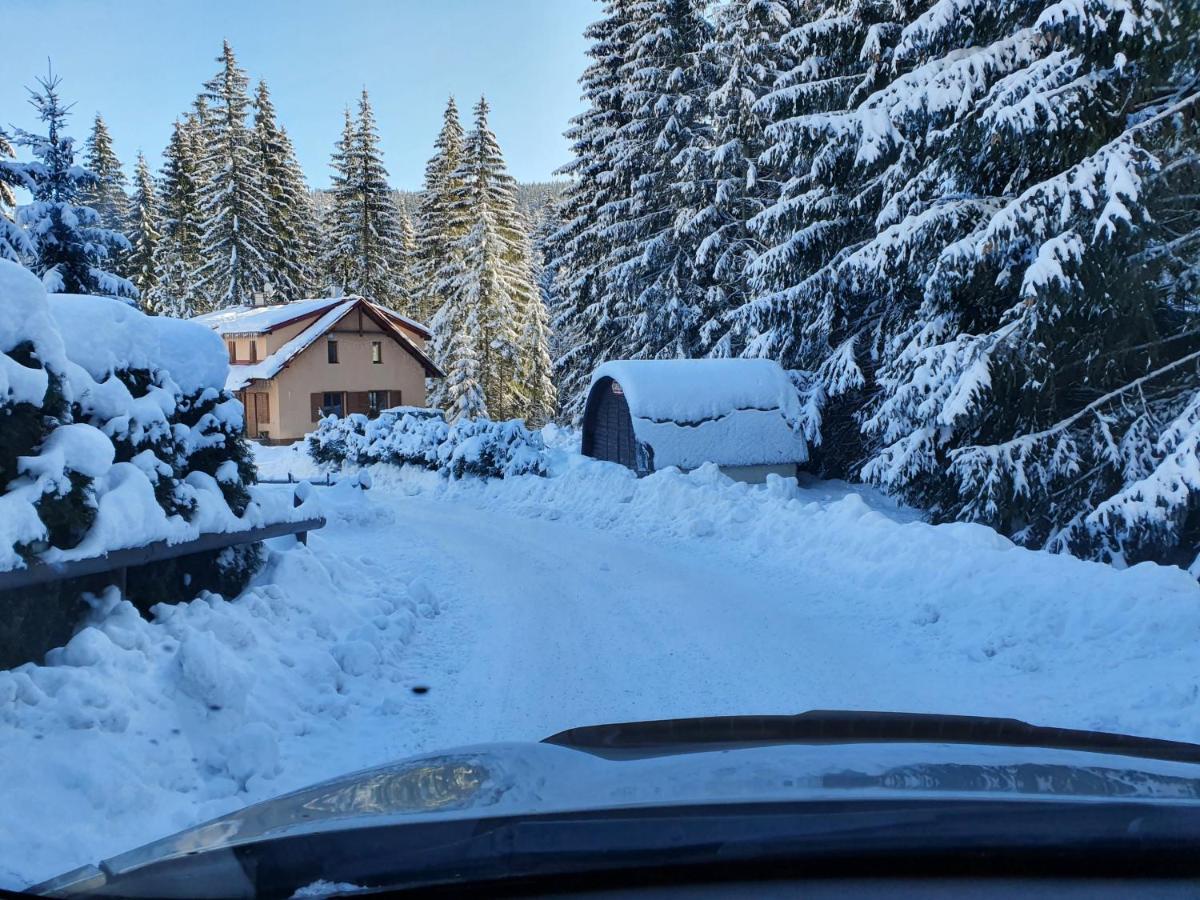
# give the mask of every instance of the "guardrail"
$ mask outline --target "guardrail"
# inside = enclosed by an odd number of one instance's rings
[[[256,542],[289,534],[296,534],[302,543],[306,542],[308,532],[323,527],[325,523],[323,516],[296,521],[277,523],[237,532],[209,533],[192,540],[171,544],[164,540],[137,547],[112,551],[95,557],[59,562],[35,562],[23,569],[0,572],[0,591],[23,588],[46,583],[111,572],[115,573],[114,584],[125,593],[125,574],[128,568],[196,553],[222,549],[226,547]]]

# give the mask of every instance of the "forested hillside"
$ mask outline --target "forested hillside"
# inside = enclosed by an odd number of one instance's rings
[[[1200,22],[1196,6],[1183,0],[833,0],[731,0],[710,11],[698,0],[610,0],[588,34],[593,62],[581,79],[588,107],[570,126],[575,153],[561,226],[549,241],[560,392],[567,413],[577,414],[588,375],[598,362],[614,357],[767,356],[796,371],[820,472],[871,480],[944,520],[982,521],[1026,544],[1128,562],[1149,558],[1192,564],[1200,534],[1194,499],[1200,486],[1200,318],[1200,134]]]

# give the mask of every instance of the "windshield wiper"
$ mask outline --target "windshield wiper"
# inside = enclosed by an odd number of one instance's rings
[[[543,742],[605,756],[702,751],[717,745],[816,744],[833,743],[943,743],[1063,749],[1200,764],[1200,745],[1114,733],[1038,726],[1017,719],[953,715],[845,710],[814,710],[796,715],[698,717],[591,726],[569,729],[546,738]]]

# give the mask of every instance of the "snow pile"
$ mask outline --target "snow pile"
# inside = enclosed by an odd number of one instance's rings
[[[289,537],[272,540],[263,571],[235,603],[207,593],[188,603],[154,606],[149,622],[112,590],[93,600],[91,619],[64,648],[50,652],[45,663],[0,672],[0,764],[6,773],[4,803],[0,811],[0,887],[18,887],[209,818],[343,771],[380,763],[397,754],[391,742],[407,731],[406,701],[413,702],[403,665],[417,622],[437,616],[440,601],[419,579],[412,591],[394,580],[380,578],[376,560],[335,554],[324,563]],[[361,490],[328,497],[335,521],[362,528]],[[366,723],[376,723],[377,734],[365,740]]]
[[[606,362],[594,371],[590,391],[619,389],[629,407],[635,438],[651,450],[651,468],[678,467],[691,470],[707,462],[732,466],[800,463],[808,458],[802,427],[802,411],[798,392],[778,363],[763,359],[707,359],[699,360],[623,360]]]
[[[485,418],[461,419],[448,426],[440,410],[417,407],[397,407],[383,412],[373,420],[359,413],[342,418],[327,416],[306,439],[310,454],[317,463],[367,465],[380,462],[395,465],[412,465],[435,470],[455,479],[470,475],[486,478],[502,478],[528,474],[546,475],[545,447],[540,432],[530,432],[520,420],[493,422]]]
[[[242,406],[222,389],[227,364],[221,341],[207,328],[174,319],[149,317],[109,297],[47,296],[37,278],[13,264],[0,261],[0,303],[11,313],[0,322],[0,365],[5,393],[0,396],[0,411],[8,416],[0,443],[0,569],[20,568],[34,561],[59,562],[164,540],[177,544],[210,532],[232,531],[302,516],[282,497],[250,494],[254,466],[241,436]],[[245,550],[225,555],[227,564],[240,555],[242,569],[253,568],[252,554]]]

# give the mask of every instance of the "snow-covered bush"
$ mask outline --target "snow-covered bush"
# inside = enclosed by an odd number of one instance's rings
[[[521,420],[495,422],[485,419],[459,419],[450,428],[445,440],[437,449],[439,468],[454,479],[467,475],[500,478],[527,474],[545,476],[547,472],[544,444],[540,432],[530,432]]]
[[[546,475],[545,449],[540,433],[528,431],[522,421],[493,422],[485,418],[460,420],[448,426],[440,410],[414,407],[397,407],[382,412],[374,421],[358,413],[342,418],[327,416],[307,438],[308,453],[319,463],[366,465],[376,463],[407,464],[437,470],[454,479],[469,475],[498,478],[525,474]]]
[[[100,297],[46,294],[37,277],[13,263],[0,260],[0,502],[0,570],[18,568],[35,561],[66,561],[161,540],[184,541],[205,532],[243,529],[262,519],[246,485],[255,478],[252,458],[242,437],[242,407],[223,387],[228,362],[220,339],[207,328],[178,320],[150,317],[118,300]],[[205,588],[228,594],[239,592],[260,562],[261,548],[249,545],[130,570],[128,593],[137,605],[181,599]]]

